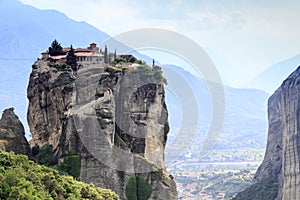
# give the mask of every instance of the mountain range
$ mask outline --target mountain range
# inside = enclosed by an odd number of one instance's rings
[[[223,128],[216,143],[215,148],[220,149],[245,149],[253,147],[258,148],[265,148],[267,137],[267,114],[266,109],[267,105],[268,93],[261,90],[253,89],[240,89],[224,86],[225,98],[225,102],[220,102],[225,104],[225,115],[223,123]],[[168,104],[170,116],[171,130],[178,130],[180,125],[180,118],[178,115],[178,107],[182,106],[183,103],[178,99],[176,99],[173,91],[169,91],[168,88],[180,88],[179,91],[182,87],[182,81],[177,81],[179,80],[167,71],[173,71],[182,76],[187,83],[193,90],[199,112],[199,130],[194,137],[194,142],[196,146],[201,145],[210,125],[212,116],[212,111],[213,107],[210,92],[207,87],[207,84],[203,78],[194,75],[180,67],[173,65],[163,65],[163,69],[168,82],[171,82],[172,86],[167,85],[166,99]],[[173,97],[167,98],[172,95]],[[180,91],[183,93],[186,91]]]
[[[271,66],[257,76],[246,84],[245,86],[253,88],[257,88],[265,91],[269,93],[270,94],[274,93],[277,88],[278,88],[288,75],[292,73],[299,66],[300,60],[300,54],[285,60],[277,63]]]

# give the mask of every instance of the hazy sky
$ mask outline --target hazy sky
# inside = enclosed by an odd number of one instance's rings
[[[173,0],[156,0],[150,1],[132,0],[21,0],[21,2],[32,5],[41,9],[54,9],[62,12],[72,19],[79,21],[86,21],[101,30],[113,36],[122,32],[140,28],[164,28],[184,34],[195,41],[204,48],[216,65],[224,82],[229,85],[239,87],[271,65],[294,56],[300,53],[300,28],[299,24],[300,20],[300,1],[292,0],[265,0],[261,1],[241,0],[197,0],[193,1]],[[162,62],[170,62],[166,56],[165,60],[161,57]]]

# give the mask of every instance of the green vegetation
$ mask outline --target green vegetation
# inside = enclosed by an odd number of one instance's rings
[[[120,55],[119,58],[125,60],[125,62],[130,63],[137,63],[138,61],[138,59],[134,57],[135,56],[128,54],[130,55]]]
[[[64,157],[64,161],[57,166],[57,169],[61,172],[65,173],[72,176],[77,179],[80,175],[81,163],[79,154],[78,156],[75,151],[69,151],[67,155],[65,156]]]
[[[51,43],[51,47],[49,47],[48,52],[49,50],[49,55],[51,56],[64,55],[65,53],[63,50],[62,46],[60,46],[62,45],[58,43],[56,39]]]
[[[39,164],[47,166],[52,166],[56,164],[56,162],[54,160],[52,146],[47,144],[40,148],[39,146],[34,146],[32,149],[32,151],[33,159]]]
[[[114,61],[117,57],[117,55],[116,50],[115,48],[114,55]]]
[[[66,72],[70,72],[72,68],[70,65],[64,63],[62,64],[55,64],[54,66],[57,70],[58,71]]]
[[[151,67],[147,65],[141,60],[136,59],[133,55],[120,55],[116,57],[116,58],[112,63],[111,62],[112,66],[108,66],[105,71],[108,72],[125,71],[129,71],[129,76],[132,75],[134,79],[139,78],[137,79],[142,80],[149,83],[162,83],[167,84],[167,81],[165,77],[163,77],[162,71],[160,67],[157,66]],[[135,67],[132,67],[130,63],[134,63],[139,64]],[[121,64],[122,65],[117,65],[117,64]]]
[[[145,180],[145,178],[138,176],[132,176],[128,181],[126,185],[126,196],[128,200],[147,200],[150,198],[152,191],[151,185]]]
[[[130,55],[120,55],[116,56],[116,52],[115,51],[114,57],[114,61],[111,63],[114,65],[126,63],[136,63],[141,65],[145,65],[147,63],[143,62],[145,61],[139,60],[132,55],[128,54]]]
[[[59,163],[54,158],[52,146],[47,144],[42,147],[36,146],[35,145],[32,149],[33,160],[39,164],[51,167],[56,169],[60,171],[59,172],[63,174],[70,175],[77,179],[80,175],[81,164],[80,160],[80,156],[76,154],[76,152],[72,150],[67,153],[64,157],[63,162]]]
[[[104,63],[107,64],[108,62],[108,55],[109,57],[108,53],[109,55],[107,47],[105,44],[104,55]]]
[[[259,200],[272,200],[276,199],[278,191],[278,181],[276,177],[271,177],[261,182],[254,184],[253,185],[237,195],[235,198],[232,199],[236,200],[254,200],[252,199]]]
[[[68,54],[66,58],[66,64],[70,66],[71,66],[72,70],[76,71],[77,69],[77,57],[74,52],[74,50],[71,44],[70,51],[69,50]]]
[[[145,80],[149,82],[149,83],[161,82],[165,84],[167,84],[167,81],[165,77],[163,77],[162,72],[162,70],[160,68],[156,67],[156,69],[154,69],[144,64],[143,64],[131,71],[131,73],[136,74],[138,74],[138,76],[141,80]]]
[[[114,58],[114,61],[112,63],[113,65],[126,63],[126,60],[121,57],[118,56],[118,58],[117,56],[115,60]]]
[[[16,155],[11,152],[9,153],[0,151],[0,199],[14,200],[18,199],[27,200],[51,200],[58,199],[65,200],[63,199],[74,200],[80,199],[99,200],[105,200],[103,199],[115,200],[119,199],[117,195],[111,191],[106,189],[96,188],[94,185],[76,181],[73,177],[61,175],[58,171],[48,167],[36,164],[32,161],[28,160],[27,156],[23,155]]]

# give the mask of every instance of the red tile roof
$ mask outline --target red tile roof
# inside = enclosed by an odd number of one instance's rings
[[[85,48],[77,48],[73,51],[76,52],[90,52],[92,51]]]

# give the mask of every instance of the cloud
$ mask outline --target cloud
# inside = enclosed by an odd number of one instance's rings
[[[245,22],[245,19],[242,13],[238,11],[232,12],[227,12],[223,11],[222,13],[218,13],[210,12],[209,10],[205,10],[203,11],[197,11],[191,12],[186,14],[187,18],[187,20],[195,25],[194,29],[203,30],[209,30],[216,29],[221,30],[235,29],[240,28],[242,27],[244,22]]]

